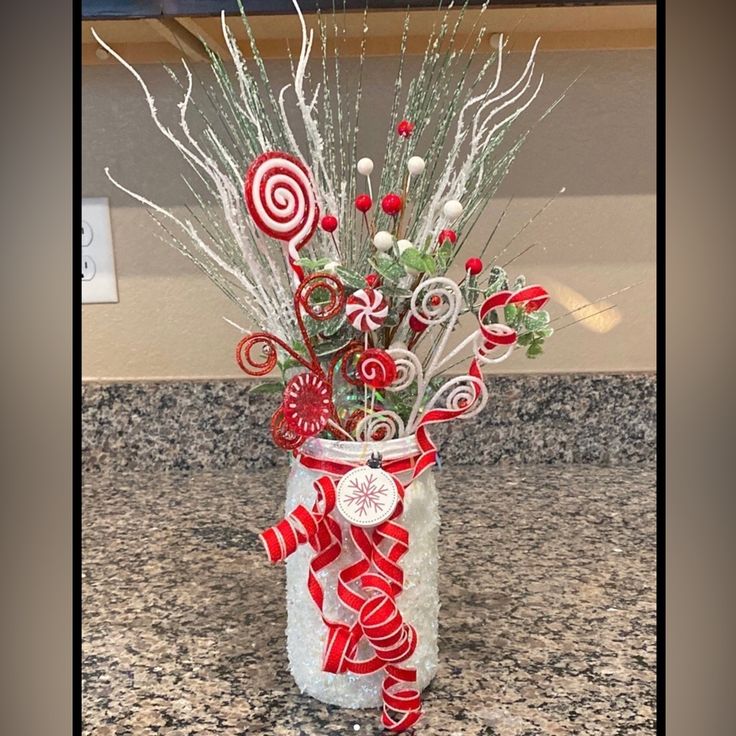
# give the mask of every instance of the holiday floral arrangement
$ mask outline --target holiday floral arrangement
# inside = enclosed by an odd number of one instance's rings
[[[248,376],[276,378],[265,385],[281,396],[269,423],[274,443],[293,455],[284,519],[261,534],[270,561],[287,560],[288,649],[292,673],[301,689],[325,701],[349,707],[382,705],[382,724],[391,731],[406,731],[420,718],[422,691],[437,668],[437,499],[432,470],[439,460],[429,430],[434,425],[475,416],[487,402],[482,367],[502,362],[518,348],[534,359],[552,332],[544,288],[508,274],[503,264],[486,255],[491,239],[463,262],[457,260],[479,217],[502,180],[529,130],[506,142],[511,127],[537,97],[543,77],[536,74],[536,43],[518,77],[502,85],[503,37],[494,51],[479,20],[464,45],[457,40],[465,9],[441,15],[413,80],[403,80],[410,16],[404,22],[398,71],[380,174],[371,159],[360,155],[359,119],[368,24],[366,13],[357,81],[346,90],[339,55],[341,32],[336,15],[315,18],[323,58],[315,70],[308,64],[315,38],[295,3],[303,34],[299,56],[292,63],[292,84],[275,92],[241,6],[253,58],[246,58],[222,14],[222,30],[233,70],[211,51],[212,84],[200,84],[216,116],[194,99],[194,76],[185,61],[183,77],[168,71],[183,93],[172,127],[162,120],[143,77],[100,38],[99,43],[134,75],[143,89],[154,123],[197,175],[188,181],[196,207],[183,217],[110,180],[149,208],[170,242],[194,261],[243,311],[251,326],[236,345],[236,362]],[[471,324],[465,337],[457,337],[460,323]],[[300,120],[298,135],[291,118]]]

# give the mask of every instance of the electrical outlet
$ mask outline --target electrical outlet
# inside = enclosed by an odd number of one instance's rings
[[[86,198],[82,200],[82,230],[81,235],[82,245],[81,273],[82,281],[82,303],[110,303],[118,302],[118,297],[108,199],[104,198]]]
[[[93,239],[94,235],[90,224],[83,220],[82,223],[82,246],[85,247],[90,245]]]
[[[96,265],[94,261],[91,257],[87,255],[83,255],[82,260],[82,269],[81,267],[82,279],[84,281],[91,281],[94,277],[96,273]]]

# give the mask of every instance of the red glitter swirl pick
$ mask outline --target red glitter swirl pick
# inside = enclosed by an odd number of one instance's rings
[[[294,450],[304,443],[305,438],[290,428],[287,423],[284,416],[283,406],[280,406],[273,415],[271,421],[271,433],[275,444],[285,450],[290,451]]]

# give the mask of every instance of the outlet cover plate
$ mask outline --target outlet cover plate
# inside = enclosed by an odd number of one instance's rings
[[[81,239],[82,257],[81,261],[82,279],[82,303],[118,303],[118,294],[116,278],[108,197],[82,198],[82,228]]]

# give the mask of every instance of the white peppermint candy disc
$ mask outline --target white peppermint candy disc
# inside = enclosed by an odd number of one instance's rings
[[[384,470],[367,466],[361,466],[350,471],[338,482],[336,504],[339,512],[348,522],[357,526],[366,527],[376,526],[390,518],[394,511],[399,499],[398,489],[394,478]]]
[[[378,290],[369,287],[357,291],[346,300],[346,315],[352,326],[360,331],[367,332],[373,331],[382,325],[388,314],[388,304],[382,293]]]

